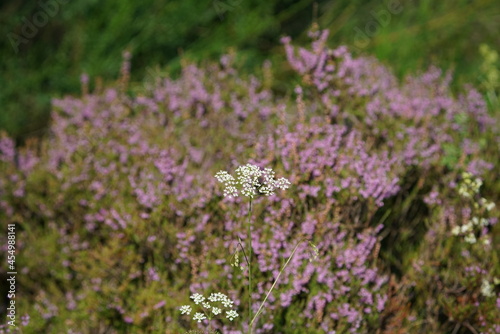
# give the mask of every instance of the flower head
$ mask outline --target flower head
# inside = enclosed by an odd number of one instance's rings
[[[229,308],[233,307],[234,302],[226,295],[222,293],[211,293],[209,297],[205,298],[202,294],[196,293],[190,296],[193,302],[203,308],[203,313],[199,312],[195,313],[192,319],[199,322],[208,318],[209,322],[213,317],[222,313],[225,308],[229,309],[226,313],[227,318],[232,321],[238,315],[236,311]],[[191,306],[186,305],[180,307],[181,314],[191,314],[192,310]]]
[[[193,299],[194,303],[197,304],[202,303],[205,299],[205,297],[200,294],[196,293],[194,294],[189,298]]]
[[[238,196],[238,192],[236,187],[235,186],[237,183],[234,177],[231,175],[226,171],[219,171],[215,176],[219,182],[224,183],[225,188],[224,191],[224,196],[227,197],[236,197]]]
[[[275,179],[275,172],[269,168],[262,169],[256,165],[249,164],[236,168],[236,177],[232,176],[226,171],[219,171],[215,176],[219,182],[224,183],[225,188],[224,193],[224,197],[237,197],[240,191],[243,196],[253,198],[258,195],[264,195],[269,196],[274,195],[274,191],[278,188],[284,190],[289,188],[290,182],[285,178]]]
[[[187,305],[183,305],[185,306],[181,306],[180,310],[181,312],[181,314],[190,314],[192,310],[191,306]]]
[[[203,313],[199,313],[199,312],[194,315],[193,320],[200,322],[205,319],[206,319],[206,317]]]
[[[463,172],[465,173],[462,173],[462,182],[459,184],[458,191],[461,196],[466,198],[470,198],[479,192],[479,188],[481,187],[483,183],[481,179],[479,178],[474,178],[472,174],[467,172]]]
[[[226,316],[231,322],[234,318],[238,317],[238,313],[236,311],[232,310],[230,311],[226,311]]]

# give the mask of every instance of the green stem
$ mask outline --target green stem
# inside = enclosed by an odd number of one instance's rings
[[[238,244],[240,247],[243,253],[244,258],[246,263],[247,263],[247,265],[249,264],[249,260],[246,254],[246,252],[243,246],[243,242],[242,242],[240,237],[238,235]],[[231,259],[232,261],[232,258]]]
[[[252,319],[252,280],[251,263],[252,259],[252,250],[251,227],[251,219],[252,205],[252,201],[250,198],[248,215],[247,232],[247,236],[249,248],[248,255],[248,259],[249,281],[248,292],[249,316],[249,322],[251,318]],[[248,334],[252,334],[251,323],[249,325]]]
[[[257,316],[261,313],[262,309],[270,294],[274,288],[278,281],[280,276],[286,267],[293,257],[298,247],[302,242],[307,241],[307,239],[301,239],[297,244],[293,250],[287,261],[280,271],[275,281],[267,293],[265,298],[261,304],[257,312],[254,317],[251,321],[249,326],[251,329],[251,327],[257,318]]]

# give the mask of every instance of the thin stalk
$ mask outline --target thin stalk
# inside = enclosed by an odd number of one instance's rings
[[[246,252],[242,244],[242,242],[240,238],[238,236],[239,242],[238,240],[238,245],[239,245],[243,253],[244,259],[245,257],[245,262],[246,262],[248,266],[249,262],[249,259],[247,257]]]
[[[249,246],[248,257],[249,280],[248,292],[249,316],[248,320],[252,319],[252,308],[251,310],[252,304],[252,274],[251,270],[252,250],[251,226],[252,201],[250,198],[249,205],[248,215],[247,230],[247,237]],[[250,326],[249,324],[248,334],[252,334],[251,324]]]
[[[251,329],[252,325],[257,318],[260,313],[261,313],[262,309],[268,298],[278,281],[280,276],[289,263],[293,257],[298,247],[302,242],[307,241],[307,239],[304,239],[299,241],[293,250],[287,261],[282,268],[279,273],[275,281],[267,293],[257,312],[254,317],[250,323],[250,327]]]

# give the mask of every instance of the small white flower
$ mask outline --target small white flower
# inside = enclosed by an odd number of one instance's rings
[[[226,298],[220,300],[224,306],[228,308],[233,306],[233,301],[226,297]]]
[[[464,225],[461,227],[461,233],[465,233],[472,230],[472,225],[473,224],[469,223]]]
[[[206,319],[212,319],[212,317],[221,314],[224,310],[221,305],[214,306],[216,305],[212,304],[218,302],[229,308],[233,305],[233,301],[228,298],[225,294],[221,293],[211,293],[209,297],[205,298],[202,294],[196,293],[190,296],[194,303],[204,308],[203,312],[198,312],[194,314],[193,319],[199,323]],[[181,314],[191,314],[192,310],[191,306],[186,305],[180,307]],[[226,312],[227,318],[232,320],[239,315],[233,310]],[[209,316],[206,314],[210,314]]]
[[[471,198],[473,195],[478,193],[479,192],[479,188],[481,187],[483,183],[481,179],[477,178],[473,180],[472,178],[472,174],[465,172],[462,175],[463,180],[460,184],[458,188],[458,191],[460,195],[467,198]]]
[[[213,293],[212,293],[211,294],[208,298],[208,300],[212,302],[216,302],[218,301],[218,297],[217,294]]]
[[[198,313],[200,312],[196,313],[195,314],[193,318],[193,320],[200,322],[205,319],[206,319],[206,316],[202,313]]]
[[[232,310],[230,311],[226,311],[226,316],[231,322],[234,318],[238,317],[238,315],[236,311]]]
[[[236,184],[235,178],[226,171],[222,171],[222,170],[217,173],[216,173],[215,177],[216,177],[218,181],[227,184]]]
[[[181,313],[182,314],[190,314],[192,310],[191,306],[187,305],[183,306],[182,305],[180,309]]]
[[[189,298],[193,299],[193,300],[195,304],[199,304],[203,302],[205,299],[205,297],[200,294],[196,293],[194,294]]]
[[[219,182],[224,183],[225,187],[224,192],[224,196],[227,197],[237,197],[238,193],[237,188],[233,185],[236,185],[236,181],[235,178],[226,171],[218,171],[220,172],[216,173],[215,177]]]
[[[288,189],[291,184],[288,180],[284,178],[281,178],[277,180],[275,184],[276,187],[281,189],[284,190]]]
[[[476,243],[477,240],[476,239],[475,235],[472,233],[470,233],[466,236],[465,236],[464,240],[469,243],[472,244]]]
[[[481,287],[481,293],[486,297],[490,297],[494,296],[493,290],[493,286],[485,279],[483,279]]]
[[[269,196],[273,195],[276,188],[284,190],[290,187],[290,183],[287,179],[283,178],[276,180],[274,179],[275,173],[272,169],[268,168],[262,169],[256,165],[249,164],[236,168],[236,178],[231,175],[226,171],[219,171],[215,176],[219,182],[224,183],[225,188],[224,193],[225,197],[238,197],[238,191],[241,191],[242,196],[253,198],[259,194]]]
[[[236,187],[232,186],[227,186],[224,191],[224,196],[227,197],[237,197],[238,195],[238,191]]]
[[[214,302],[221,301],[227,298],[227,296],[225,294],[221,293],[212,293],[208,298],[209,301]]]
[[[460,233],[460,228],[459,226],[455,226],[455,228],[454,226],[451,232],[453,235],[459,235]]]
[[[485,204],[485,208],[487,211],[491,211],[494,207],[495,209],[495,203],[493,202],[489,202]]]

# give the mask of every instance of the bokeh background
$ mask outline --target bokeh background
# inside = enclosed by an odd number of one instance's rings
[[[417,1],[306,0],[98,1],[41,0],[0,2],[0,227],[7,232],[7,223],[15,224],[19,328],[13,331],[3,321],[8,306],[7,285],[0,284],[0,333],[190,333],[207,328],[178,313],[192,293],[221,291],[230,295],[242,317],[233,322],[214,320],[214,326],[227,334],[247,332],[247,269],[229,266],[238,236],[246,246],[246,198],[225,198],[214,176],[219,169],[231,171],[248,162],[275,169],[277,176],[290,179],[291,188],[270,197],[257,197],[253,206],[255,285],[252,308],[255,312],[282,265],[298,243],[298,251],[273,292],[254,334],[403,333],[500,334],[500,176],[500,1],[491,0]],[[8,237],[0,232],[0,282],[7,280]],[[314,244],[319,256],[313,259],[305,239]]]
[[[307,42],[307,30],[314,21],[323,29],[330,29],[329,45],[349,45],[355,54],[370,54],[389,64],[399,76],[427,69],[430,64],[454,71],[453,87],[466,83],[480,84],[480,68],[482,61],[479,47],[483,42],[498,50],[500,43],[500,3],[494,0],[420,1],[366,1],[360,0],[314,1],[310,0],[292,1],[201,0],[171,1],[147,0],[140,2],[128,0],[120,1],[61,1],[48,13],[53,15],[30,37],[19,44],[17,53],[9,34],[22,36],[23,18],[33,21],[33,17],[43,9],[38,1],[3,1],[0,5],[0,52],[1,56],[0,79],[0,127],[20,142],[46,126],[49,119],[51,98],[80,93],[80,74],[86,73],[93,78],[100,77],[104,83],[117,79],[123,51],[128,49],[132,54],[132,79],[137,82],[154,73],[175,73],[179,71],[181,55],[195,61],[215,59],[232,48],[237,50],[246,71],[251,74],[265,59],[284,57],[279,41],[281,36],[288,35],[299,42]],[[391,2],[402,8],[380,24],[373,25],[379,12],[387,9]],[[359,30],[366,34],[367,41],[359,36]],[[288,78],[280,76],[279,81],[286,84]]]

